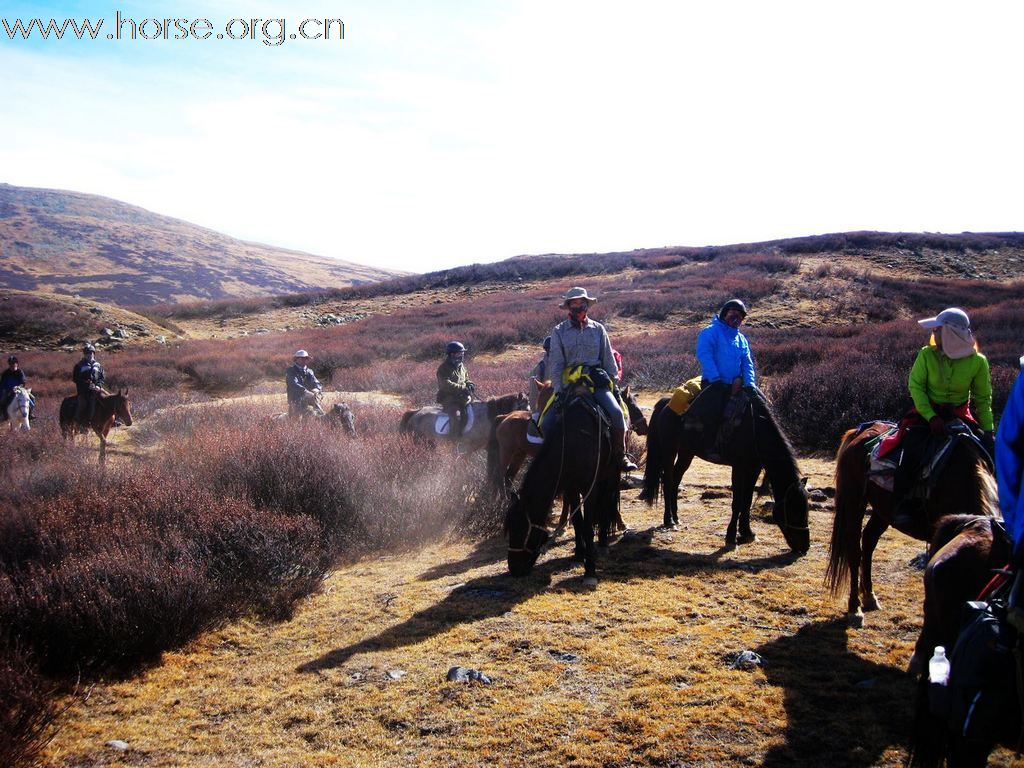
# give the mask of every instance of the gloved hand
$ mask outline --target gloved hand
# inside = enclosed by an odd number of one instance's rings
[[[993,431],[984,431],[980,439],[981,444],[992,458],[995,454],[995,435]]]
[[[929,424],[932,434],[937,437],[945,436],[947,432],[945,421],[939,415],[935,415],[929,420]]]
[[[732,382],[731,388],[731,392],[732,396],[736,396],[741,391],[742,385],[742,380],[737,377]]]

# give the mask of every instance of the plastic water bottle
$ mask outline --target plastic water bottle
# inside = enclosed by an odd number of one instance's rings
[[[950,673],[950,663],[945,654],[945,647],[936,645],[934,653],[929,662],[929,682],[940,685],[947,685]]]

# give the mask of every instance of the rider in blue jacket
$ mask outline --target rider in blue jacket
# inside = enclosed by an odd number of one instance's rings
[[[1023,555],[1022,546],[1024,539],[1024,375],[1018,375],[1000,420],[996,437],[995,458],[1000,510],[1019,557]]]
[[[708,326],[697,335],[696,355],[701,367],[701,393],[690,408],[686,422],[688,429],[703,431],[706,439],[717,429],[727,403],[745,387],[752,389],[755,385],[755,370],[749,345],[745,335],[738,330],[746,318],[747,310],[743,302],[738,299],[731,299],[724,304]]]

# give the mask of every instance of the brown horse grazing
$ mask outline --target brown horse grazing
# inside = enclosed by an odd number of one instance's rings
[[[99,463],[104,463],[108,435],[117,419],[127,426],[133,425],[128,390],[114,394],[101,390],[98,394],[93,415],[88,425],[84,427],[74,420],[78,399],[77,395],[64,398],[61,404],[59,415],[60,430],[65,439],[79,433],[87,433],[90,428],[100,439]]]
[[[512,576],[525,576],[531,571],[540,553],[551,538],[546,523],[555,495],[582,499],[583,515],[574,515],[573,519],[578,547],[584,563],[585,585],[596,585],[596,549],[594,545],[594,528],[598,527],[601,546],[606,546],[610,522],[618,505],[620,468],[613,458],[610,431],[600,407],[589,398],[577,396],[568,402],[523,479],[519,494],[508,507],[505,528],[509,538],[508,567]]]
[[[732,466],[732,515],[726,531],[725,542],[727,548],[754,541],[756,537],[750,526],[750,510],[758,474],[764,468],[775,502],[772,515],[792,552],[802,556],[808,551],[810,543],[806,478],[801,477],[793,449],[767,405],[760,397],[752,396],[730,441],[730,456],[720,458],[704,456],[705,446],[702,438],[685,429],[686,412],[681,417],[667,407],[670,397],[661,398],[654,408],[647,437],[647,457],[640,499],[652,506],[661,490],[664,500],[664,526],[671,529],[678,524],[678,491],[684,474],[695,456]]]
[[[526,395],[520,392],[471,403],[472,423],[468,423],[458,442],[459,452],[463,454],[470,453],[486,446],[491,433],[491,428],[496,418],[516,410],[526,408],[528,403]],[[428,406],[422,408],[406,411],[402,416],[399,427],[400,433],[407,433],[431,443],[442,441],[450,442],[449,434],[439,434],[436,430],[438,419],[444,412],[439,406]]]
[[[950,657],[970,616],[965,616],[965,603],[970,600],[986,600],[1009,591],[1009,573],[1004,569],[1009,563],[1012,545],[1006,533],[992,517],[955,515],[941,518],[929,546],[930,559],[925,572],[925,606],[924,623],[909,671],[919,675],[909,765],[921,768],[937,768],[944,763],[952,768],[987,765],[989,754],[997,744],[1019,750],[1022,733],[1016,665],[1011,654],[973,658],[974,643],[956,661],[970,658],[969,669],[957,669],[945,689],[936,691],[937,702],[930,700],[927,662],[935,646],[943,645]],[[991,679],[977,679],[978,670],[984,670]],[[990,653],[997,646],[984,642]],[[1001,658],[1004,667],[992,661]]]
[[[528,457],[536,456],[541,446],[539,442],[535,443],[528,440],[528,429],[534,414],[527,410],[516,410],[495,420],[488,444],[488,460],[487,477],[496,491],[508,493],[522,465]],[[621,393],[629,414],[629,428],[639,435],[646,435],[648,427],[647,421],[628,385]],[[554,391],[550,381],[534,380],[538,390],[538,402],[547,403]]]
[[[871,565],[873,552],[882,534],[893,522],[894,501],[892,493],[869,481],[869,452],[865,444],[889,429],[891,425],[885,422],[874,422],[859,429],[849,430],[843,437],[837,453],[835,479],[835,511],[825,581],[833,595],[838,595],[847,581],[850,587],[847,618],[851,626],[863,626],[863,610],[877,610],[880,604],[873,591]],[[958,513],[991,516],[998,510],[995,481],[984,460],[977,452],[970,441],[958,439],[944,469],[935,482],[921,518],[893,527],[924,542],[932,537],[935,523],[940,517]],[[861,526],[869,504],[872,513],[862,531]]]

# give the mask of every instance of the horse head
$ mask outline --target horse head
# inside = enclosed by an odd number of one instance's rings
[[[539,410],[543,411],[545,406],[552,396],[554,392],[554,388],[551,380],[542,380],[534,378],[533,381],[537,388],[538,394],[537,402]]]
[[[132,426],[133,421],[131,411],[130,402],[128,398],[128,390],[126,387],[123,392],[119,389],[116,396],[119,399],[114,403],[115,411],[115,417],[119,420],[126,426]]]
[[[776,499],[772,514],[773,520],[779,527],[787,543],[792,551],[799,555],[807,554],[810,544],[810,537],[808,521],[809,517],[809,496],[806,486],[807,478],[803,477],[791,484],[782,493],[780,499]]]
[[[622,397],[627,407],[629,415],[629,426],[638,436],[645,436],[648,432],[648,422],[643,412],[637,403],[635,395],[631,391],[628,385],[622,391]]]
[[[507,560],[510,576],[523,577],[529,574],[537,560],[541,551],[551,535],[543,525],[539,525],[531,519],[530,511],[522,496],[516,496],[508,508],[506,514],[505,530],[509,541]]]

